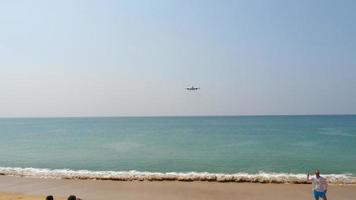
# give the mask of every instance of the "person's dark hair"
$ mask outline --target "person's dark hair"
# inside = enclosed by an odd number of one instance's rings
[[[51,195],[50,195],[46,197],[46,200],[54,200],[53,196]]]
[[[75,195],[70,195],[67,200],[76,200],[77,199]]]

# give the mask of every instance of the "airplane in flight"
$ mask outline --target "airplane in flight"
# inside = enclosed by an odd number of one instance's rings
[[[198,87],[192,87],[194,86],[186,88],[186,90],[191,91],[195,91],[201,89]]]

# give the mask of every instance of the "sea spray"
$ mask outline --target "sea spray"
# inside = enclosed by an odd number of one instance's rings
[[[306,183],[306,174],[274,173],[260,172],[255,174],[245,173],[240,172],[240,173],[229,174],[201,172],[168,172],[164,173],[160,172],[144,172],[132,170],[133,171],[97,171],[81,170],[59,169],[33,168],[24,168],[0,167],[0,175],[24,177],[58,179],[82,179],[103,180],[126,181],[199,181],[222,182],[240,182],[263,183],[285,183],[302,184]],[[325,174],[324,177],[332,184],[356,184],[356,178],[351,174]]]

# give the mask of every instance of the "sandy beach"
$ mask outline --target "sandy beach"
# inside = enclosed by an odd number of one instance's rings
[[[138,181],[128,181],[124,182],[120,181],[81,180],[67,180],[51,179],[25,178],[4,176],[0,176],[0,200],[11,199],[35,200],[43,199],[48,194],[52,194],[58,199],[64,199],[72,193],[86,200],[116,200],[123,199],[127,200],[146,199],[172,199],[170,200],[185,199],[205,200],[214,199],[241,199],[256,200],[269,199],[277,200],[288,199],[292,200],[307,199],[312,199],[311,192],[311,186],[306,184],[268,184],[246,183],[228,183],[206,182],[187,182],[165,181],[160,182]],[[348,200],[354,199],[356,195],[356,185],[331,185],[328,192],[329,199]]]
[[[0,200],[17,200],[21,199],[22,200],[41,200],[45,199],[45,196],[37,196],[29,195],[18,193],[12,193],[0,192]],[[65,198],[58,198],[58,197],[55,199],[60,200],[65,200]]]

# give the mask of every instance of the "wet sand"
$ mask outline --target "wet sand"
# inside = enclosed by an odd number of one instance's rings
[[[291,200],[308,199],[313,199],[311,193],[311,185],[303,184],[269,184],[247,183],[229,183],[207,182],[188,182],[166,181],[159,182],[139,181],[127,181],[123,182],[119,181],[83,180],[67,180],[27,178],[0,176],[0,200],[7,199],[38,200],[43,199],[46,195],[51,194],[57,197],[66,197],[73,193],[84,200],[140,200],[144,199],[151,200],[158,200],[169,199],[176,200],[180,199],[195,200],[225,199],[264,200],[281,200],[287,199]],[[328,191],[328,199],[349,200],[354,199],[356,195],[356,185],[331,185]]]

